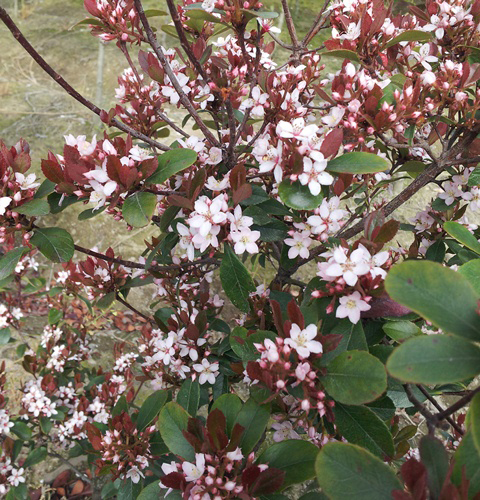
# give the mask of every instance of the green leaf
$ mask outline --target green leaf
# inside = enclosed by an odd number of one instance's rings
[[[3,280],[9,276],[13,273],[17,264],[20,260],[23,255],[29,251],[29,249],[25,247],[20,247],[12,250],[0,258],[0,280]]]
[[[259,464],[266,464],[272,467],[285,471],[285,478],[282,485],[282,489],[294,484],[298,484],[313,478],[315,475],[315,462],[318,452],[318,448],[310,442],[306,441],[292,439],[276,443],[265,450],[256,461]]]
[[[235,327],[230,335],[230,344],[233,350],[242,361],[251,361],[259,359],[260,355],[257,349],[254,345],[256,343],[263,343],[265,339],[275,340],[276,336],[273,332],[260,330],[252,334],[247,337],[247,330],[242,327]]]
[[[464,472],[467,480],[469,480],[468,498],[473,499],[476,494],[480,492],[480,452],[476,446],[471,431],[469,431],[464,435],[460,444],[453,457],[454,467],[452,477],[452,482],[459,486],[463,483],[462,478]]]
[[[436,262],[442,263],[444,260],[446,252],[446,248],[445,244],[442,240],[438,240],[430,246],[428,248],[425,255],[426,259]]]
[[[5,497],[5,500],[26,500],[30,497],[28,493],[28,488],[26,483],[20,483],[19,485],[15,487],[11,487]]]
[[[193,461],[195,457],[195,451],[191,444],[186,439],[182,432],[187,429],[189,415],[177,402],[168,402],[161,411],[158,422],[158,426],[161,436],[171,452],[183,458],[188,461]]]
[[[122,210],[122,214],[128,225],[135,227],[144,227],[149,223],[156,207],[156,195],[148,192],[136,192],[125,200]]]
[[[387,48],[404,41],[429,41],[431,38],[431,34],[428,32],[417,30],[407,30],[390,40],[386,45]]]
[[[142,487],[142,482],[137,483],[133,483],[130,479],[125,480],[127,481],[122,482],[120,487],[117,493],[117,500],[136,500],[141,491]]]
[[[223,394],[214,401],[211,410],[218,409],[222,412],[226,419],[226,424],[227,434],[230,436],[234,426],[238,414],[242,408],[243,404],[241,400],[237,395],[233,394]]]
[[[42,216],[50,214],[50,207],[49,203],[45,200],[41,199],[34,199],[20,206],[15,208],[15,211],[21,214],[28,216]]]
[[[199,406],[200,400],[200,386],[198,381],[192,381],[191,379],[187,379],[182,385],[179,392],[177,396],[177,401],[191,416],[195,416]]]
[[[244,312],[250,312],[250,305],[248,301],[250,293],[254,292],[256,288],[252,278],[245,267],[235,254],[229,245],[224,244],[224,256],[220,268],[220,278],[225,294],[237,308]]]
[[[53,325],[59,322],[63,317],[63,311],[59,310],[55,308],[51,308],[48,313],[48,321],[49,325]]]
[[[11,338],[11,334],[9,326],[4,328],[0,329],[0,346],[8,344]]]
[[[383,330],[387,336],[398,342],[398,341],[402,341],[410,337],[420,334],[421,331],[419,327],[413,323],[409,321],[402,321],[389,321],[383,325]]]
[[[265,430],[270,417],[270,410],[269,405],[258,405],[253,399],[249,399],[243,406],[236,418],[235,422],[241,425],[244,429],[239,445],[245,456],[252,451],[255,446],[262,436]]]
[[[319,54],[323,57],[330,57],[339,58],[345,60],[345,59],[356,62],[360,62],[360,60],[356,52],[350,50],[344,49],[335,49],[330,51],[322,52]]]
[[[87,220],[92,218],[100,214],[107,208],[106,205],[103,206],[97,209],[93,208],[87,209],[81,212],[78,216],[78,220],[81,221]]]
[[[466,227],[459,223],[454,221],[446,221],[443,226],[444,230],[451,236],[458,241],[468,248],[480,255],[480,244],[475,237]]]
[[[377,400],[366,405],[375,412],[374,413],[384,421],[387,421],[394,417],[396,408],[392,400],[387,396],[385,396]]]
[[[327,365],[327,374],[321,380],[330,396],[341,403],[352,405],[359,405],[373,401],[381,396],[385,391],[387,387],[387,377],[384,365],[378,359],[367,352],[353,350],[342,353]]]
[[[317,480],[324,493],[326,493],[330,500],[384,500],[391,499],[393,490],[404,490],[394,471],[371,453],[355,445],[337,442],[329,442],[321,449],[316,462],[316,467]]]
[[[45,179],[41,184],[37,190],[34,196],[34,199],[37,199],[42,198],[55,191],[56,184],[48,179]]]
[[[473,376],[480,372],[480,347],[464,339],[455,336],[438,334],[415,337],[408,340],[396,348],[387,361],[387,369],[390,375],[404,382],[426,384],[431,385],[461,381]]]
[[[12,432],[17,436],[24,441],[28,441],[32,436],[32,431],[27,425],[27,424],[19,420],[15,420],[13,428],[12,426],[11,431]]]
[[[475,186],[480,186],[480,167],[476,167],[471,173],[468,180],[468,186],[472,187]]]
[[[140,493],[136,500],[157,500],[163,498],[165,498],[165,494],[168,490],[164,488],[160,488],[159,481],[155,480],[143,489]],[[172,496],[169,494],[167,498],[173,500],[175,499],[175,493],[180,493],[175,490],[171,494]]]
[[[480,455],[480,393],[477,393],[472,400],[468,412],[468,421],[470,429],[469,429],[472,435],[474,443]]]
[[[334,408],[335,420],[335,424],[338,430],[347,441],[365,448],[383,460],[392,458],[395,453],[393,438],[385,423],[370,409],[364,406],[349,406],[336,403]]]
[[[147,184],[162,184],[168,180],[172,176],[180,172],[194,164],[197,159],[197,153],[191,149],[185,148],[186,149],[178,148],[167,151],[158,157],[159,164],[157,170],[144,182]]]
[[[326,171],[337,173],[362,174],[371,174],[385,171],[391,167],[390,163],[384,158],[372,153],[362,152],[354,152],[341,155],[328,162]]]
[[[473,259],[459,267],[457,272],[461,274],[466,277],[466,278],[470,283],[476,292],[479,297],[480,295],[480,259]]]
[[[34,235],[30,240],[31,244],[37,247],[46,258],[54,262],[67,262],[73,257],[74,251],[74,242],[70,234],[62,228],[53,227],[51,228],[39,228],[34,230]]]
[[[368,347],[364,331],[361,322],[353,324],[347,319],[342,319],[329,333],[342,335],[340,342],[334,350],[324,353],[320,361],[321,366],[325,366],[341,353],[346,351],[359,350],[368,351]]]
[[[35,449],[30,452],[25,461],[23,465],[23,467],[29,467],[37,464],[45,460],[47,456],[47,448],[42,446],[40,447]]]
[[[480,339],[480,317],[477,313],[477,301],[480,296],[475,291],[466,278],[460,274],[437,263],[426,261],[406,261],[392,267],[385,281],[386,290],[392,299],[411,309],[433,323],[444,331],[472,339]]]
[[[286,179],[281,182],[278,188],[279,195],[284,204],[291,208],[298,210],[312,210],[320,206],[324,196],[321,193],[316,196],[312,195],[307,185],[302,185],[299,180],[292,183],[287,179]]]
[[[449,464],[449,458],[444,446],[441,441],[432,436],[426,435],[420,440],[419,447],[420,455],[422,464],[427,468],[427,476],[429,489],[433,498],[439,498],[441,490],[448,472]]]
[[[165,404],[168,398],[168,392],[164,390],[159,390],[149,395],[144,402],[141,407],[138,415],[136,423],[137,427],[140,431],[145,429],[153,420],[158,414]]]

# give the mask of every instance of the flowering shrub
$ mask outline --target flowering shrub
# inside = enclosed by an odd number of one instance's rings
[[[432,0],[399,14],[380,0],[325,1],[307,34],[299,37],[286,0],[281,0],[289,40],[280,39],[273,18],[257,0],[166,1],[172,23],[162,27],[179,41],[172,49],[160,46],[151,23],[168,13],[143,9],[141,0],[84,0],[92,35],[117,45],[129,67],[119,76],[115,108],[103,111],[77,92],[36,52],[1,6],[0,18],[28,53],[65,91],[100,117],[106,127],[102,137],[66,136],[63,151],[51,151],[41,163],[42,179],[31,173],[30,151],[24,139],[11,148],[0,141],[0,344],[16,343],[16,357],[27,374],[15,404],[5,363],[0,366],[0,494],[9,499],[41,498],[46,487],[54,496],[131,499],[178,498],[195,500],[311,498],[352,499],[471,499],[480,495],[480,387],[480,229],[472,222],[480,207],[480,0]],[[129,261],[114,251],[79,247],[66,229],[44,222],[75,204],[85,206],[78,219],[93,224],[100,213],[114,218],[121,232],[150,225],[154,230],[141,255]],[[29,471],[50,456],[68,466],[51,484],[37,489],[29,486]],[[120,330],[110,358],[102,360],[95,335],[111,326]],[[45,315],[49,321],[40,335],[25,333],[23,320],[31,314]],[[420,192],[425,206],[411,219],[396,211]],[[151,304],[135,305],[128,293],[138,286],[153,294]],[[173,119],[173,108],[183,110],[183,123]],[[44,272],[46,261],[54,262],[53,272]],[[446,405],[443,395],[458,397]]]

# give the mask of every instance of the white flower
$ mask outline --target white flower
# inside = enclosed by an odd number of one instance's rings
[[[222,151],[221,149],[216,147],[212,147],[208,152],[208,156],[206,160],[205,161],[206,164],[215,165],[219,164],[222,160]],[[224,176],[224,181],[226,180],[228,184],[228,176]]]
[[[4,215],[6,211],[6,209],[10,204],[12,202],[12,198],[8,197],[0,197],[0,215]]]
[[[277,422],[272,424],[272,428],[276,431],[273,435],[273,439],[275,442],[279,442],[283,441],[287,439],[300,439],[300,436],[294,431],[291,421],[286,421],[281,423]]]
[[[24,483],[25,482],[25,478],[23,477],[24,469],[22,468],[17,469],[13,468],[12,469],[8,478],[8,480],[12,486],[17,487],[20,483]]]
[[[368,311],[371,307],[368,303],[361,299],[361,296],[359,292],[355,291],[353,294],[339,298],[340,304],[336,311],[336,318],[344,318],[348,317],[351,322],[355,324],[360,320],[360,316],[362,311]]]
[[[301,330],[299,326],[294,323],[290,329],[290,338],[285,339],[285,344],[296,350],[299,356],[303,358],[308,358],[312,352],[316,354],[323,352],[323,347],[321,343],[314,340],[318,334],[317,326],[313,324],[308,325],[305,329]]]
[[[322,117],[322,122],[329,127],[332,128],[338,125],[341,121],[345,113],[345,109],[337,106],[338,107],[334,107],[330,110],[329,115]]]
[[[201,5],[203,10],[204,9],[207,12],[213,12],[215,5],[216,0],[204,0]]]
[[[202,196],[196,201],[194,206],[195,210],[190,216],[188,222],[191,227],[198,229],[200,235],[206,237],[214,225],[224,223],[228,215],[223,212],[225,201],[223,195],[219,195],[213,200],[211,200],[205,196]]]
[[[333,183],[334,179],[329,173],[324,171],[327,163],[326,160],[318,161],[312,161],[310,157],[305,157],[303,162],[304,166],[304,172],[299,175],[298,179],[302,185],[307,185],[312,195],[316,196],[320,193],[322,185],[330,185]],[[323,156],[320,152],[319,155]]]
[[[207,382],[213,385],[218,374],[219,366],[219,362],[210,363],[205,357],[200,364],[194,364],[193,369],[200,374],[199,379],[199,383],[202,385]]]
[[[17,172],[15,175],[16,182],[20,185],[20,189],[22,190],[26,190],[34,188],[39,186],[40,184],[39,183],[35,183],[36,177],[37,176],[33,173],[26,176],[24,174]]]
[[[248,228],[237,232],[232,232],[231,235],[232,240],[235,242],[234,249],[235,253],[239,255],[243,254],[246,251],[251,254],[259,253],[259,249],[256,242],[260,237],[260,231],[253,231]]]
[[[242,460],[244,458],[240,448],[238,447],[233,451],[229,452],[228,451],[226,455],[229,460],[236,461]]]
[[[333,259],[325,271],[328,276],[337,277],[342,276],[346,283],[350,286],[354,286],[358,282],[358,277],[366,274],[370,271],[370,267],[368,261],[370,258],[370,254],[362,248],[358,248],[352,252],[350,256],[346,256],[346,250],[342,247],[336,247],[333,253]]]
[[[193,239],[195,235],[191,230],[182,223],[178,223],[176,227],[180,237],[179,243],[180,247],[186,250],[187,257],[189,261],[193,261],[194,257],[195,247],[193,243]]]
[[[453,182],[444,182],[442,187],[443,187],[445,191],[439,194],[438,197],[444,200],[446,205],[450,205],[454,203],[456,198],[462,197],[462,192],[457,184]]]
[[[418,52],[411,52],[411,56],[417,60],[426,70],[431,71],[432,67],[430,64],[438,61],[438,57],[430,55],[430,44],[427,43],[421,46]]]
[[[181,100],[179,95],[173,86],[169,86],[165,85],[166,86],[162,86],[161,91],[162,95],[169,98],[171,104],[175,105]],[[189,81],[189,77],[182,73],[177,73],[176,77],[180,86],[185,94],[190,94],[191,88],[187,85]],[[165,80],[166,84],[171,84],[170,80],[166,75]]]
[[[86,136],[82,135],[75,138],[73,135],[69,134],[70,135],[64,136],[66,144],[73,147],[76,147],[79,152],[81,156],[87,156],[91,154],[95,151],[97,142],[96,139],[96,135],[94,135],[91,142],[86,141]]]
[[[436,79],[436,78],[435,74],[431,71],[424,71],[420,76],[421,82],[425,85],[431,85],[435,83]]]
[[[217,180],[214,176],[210,176],[205,184],[206,188],[212,191],[223,191],[230,187],[229,175],[228,177],[227,175],[221,180]]]
[[[276,132],[279,137],[286,138],[294,138],[300,141],[308,141],[317,133],[318,129],[317,125],[313,124],[305,125],[305,120],[302,118],[295,118],[292,122],[280,121],[277,125]]]
[[[185,474],[185,478],[187,482],[195,481],[201,478],[204,473],[205,469],[205,455],[200,453],[195,453],[195,464],[188,462],[182,462],[182,469]]]
[[[133,483],[137,483],[141,480],[140,479],[145,477],[143,473],[139,470],[137,466],[133,466],[126,474],[125,478],[130,478]]]
[[[288,259],[294,259],[299,256],[305,259],[309,257],[309,252],[308,248],[313,241],[310,237],[302,232],[295,232],[292,238],[285,239],[285,244],[291,247],[288,252]]]
[[[138,146],[135,146],[130,149],[129,154],[131,159],[135,161],[141,162],[145,160],[150,159],[154,157],[153,155],[149,155],[148,151]]]

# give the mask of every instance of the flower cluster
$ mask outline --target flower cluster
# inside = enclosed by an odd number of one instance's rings
[[[95,451],[100,452],[100,457],[96,462],[99,474],[105,468],[111,471],[113,477],[128,478],[134,483],[138,483],[144,475],[143,470],[148,467],[151,456],[149,440],[151,435],[155,432],[155,426],[150,426],[143,430],[138,430],[127,413],[124,412],[108,421],[109,428],[103,436],[98,428],[91,424],[87,424],[88,437]]]

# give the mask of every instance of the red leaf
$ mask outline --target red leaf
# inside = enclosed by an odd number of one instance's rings
[[[324,156],[326,158],[333,157],[337,154],[340,147],[342,143],[344,135],[343,129],[337,128],[327,134],[321,146],[320,151]]]

